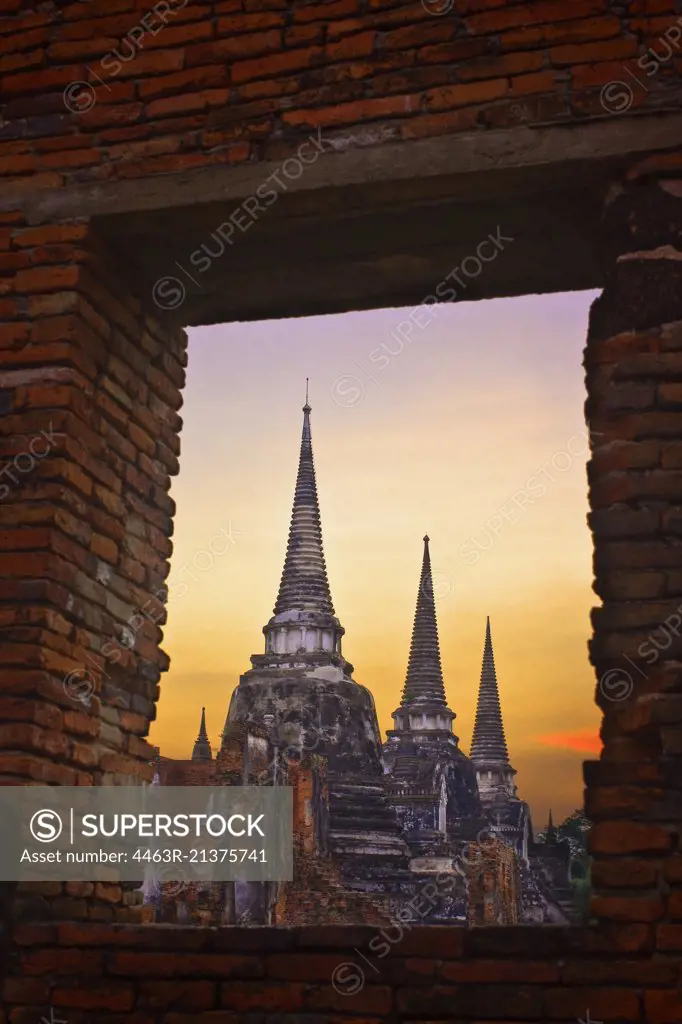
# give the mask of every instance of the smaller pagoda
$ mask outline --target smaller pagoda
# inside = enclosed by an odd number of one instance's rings
[[[194,745],[192,753],[192,761],[212,761],[212,750],[207,734],[205,716],[205,707],[202,707],[199,733]]]
[[[425,536],[415,615],[405,683],[399,708],[393,714],[394,728],[388,731],[384,751],[387,790],[395,807],[413,856],[433,855],[437,849],[449,855],[451,840],[474,833],[481,822],[482,814],[473,765],[460,749],[458,737],[452,732],[456,714],[447,705],[442,669],[428,536]]]

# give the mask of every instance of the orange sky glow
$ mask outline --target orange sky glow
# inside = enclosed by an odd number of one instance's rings
[[[468,752],[473,726],[486,620],[490,616],[504,722],[520,795],[531,803],[535,828],[544,825],[550,806],[557,821],[582,804],[582,760],[599,756],[599,715],[593,701],[595,682],[586,651],[592,605],[592,543],[587,525],[586,438],[582,357],[591,292],[440,306],[435,320],[401,344],[393,333],[407,311],[395,310],[191,329],[180,472],[171,492],[178,505],[164,646],[171,659],[150,739],[168,757],[190,757],[203,704],[215,753],[232,690],[263,645],[262,627],[271,615],[283,564],[297,463],[306,377],[310,378],[313,441],[327,568],[336,612],[346,630],[343,655],[355,666],[354,678],[374,693],[381,730],[389,728],[404,682],[425,532],[429,534],[446,691],[462,746]]]

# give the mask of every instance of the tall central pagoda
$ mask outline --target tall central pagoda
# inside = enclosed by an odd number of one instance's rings
[[[359,887],[371,888],[377,878],[408,876],[409,853],[384,787],[380,732],[372,693],[352,679],[353,667],[342,654],[343,629],[333,607],[325,563],[310,425],[311,408],[306,396],[298,467],[285,561],[273,615],[264,627],[265,653],[251,656],[252,669],[243,674],[232,696],[225,727],[238,722],[268,722],[277,744],[322,755],[327,759],[330,800],[330,848]]]

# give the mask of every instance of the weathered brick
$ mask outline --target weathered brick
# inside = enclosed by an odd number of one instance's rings
[[[276,1008],[281,1012],[288,1013],[300,1012],[304,1006],[306,988],[302,983],[260,981],[252,983],[234,981],[221,985],[220,996],[220,1005],[227,1008],[248,1012],[261,1010],[266,1011]]]
[[[666,991],[655,990],[644,992],[644,1005],[646,1013],[646,1019],[654,1024],[677,1024],[682,1018],[682,995],[678,989]]]
[[[597,888],[605,887],[618,889],[629,888],[654,888],[660,869],[660,862],[648,860],[631,858],[621,858],[614,860],[598,860],[593,863],[591,873],[593,885]]]
[[[232,69],[232,82],[237,83],[247,82],[253,79],[269,77],[292,71],[313,67],[322,63],[324,56],[324,50],[319,47],[311,47],[306,49],[296,50],[287,53],[275,54],[270,56],[235,62]]]
[[[672,835],[670,831],[660,826],[623,821],[604,821],[596,824],[590,832],[590,848],[594,854],[622,854],[664,852],[672,848]]]

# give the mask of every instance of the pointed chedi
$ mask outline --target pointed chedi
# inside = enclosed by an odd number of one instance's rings
[[[333,616],[334,612],[329,586],[323,549],[321,522],[313,457],[310,418],[311,409],[306,394],[298,470],[295,488],[286,556],[277,599],[274,610],[275,616],[295,611],[312,611]]]
[[[267,722],[270,735],[283,752],[296,748],[304,758],[309,753],[326,758],[329,799],[329,850],[335,855],[352,887],[364,888],[366,872],[380,868],[388,888],[409,876],[409,851],[399,829],[396,816],[384,792],[380,734],[372,693],[352,679],[353,667],[343,656],[341,646],[344,630],[335,614],[326,570],[311,433],[311,410],[306,390],[299,458],[285,559],[273,615],[263,629],[266,651],[251,656],[251,670],[243,674],[231,697],[224,737],[235,723]]]
[[[421,700],[446,706],[439,642],[428,535],[423,538],[424,548],[417,600],[406,679],[401,702],[404,706]]]
[[[206,728],[205,713],[205,707],[202,708],[199,734],[193,748],[192,757],[192,761],[208,761],[212,760],[212,751],[208,737]]]
[[[429,543],[429,536],[425,537],[407,670],[400,706],[393,714],[394,728],[388,731],[384,748],[387,788],[408,837],[413,856],[420,857],[434,841],[439,845],[447,834],[453,842],[456,836],[463,840],[462,823],[464,819],[481,824],[481,809],[474,766],[459,748],[452,726],[456,715],[447,705],[441,659]]]
[[[517,791],[512,778],[516,773],[510,764],[502,716],[491,634],[490,621],[487,617],[482,667],[476,714],[470,756],[476,767],[480,794],[483,801],[488,802],[500,796],[515,797]]]
[[[545,843],[550,844],[556,844],[558,839],[556,827],[554,826],[552,812],[551,808],[550,808],[547,828],[545,838]]]

